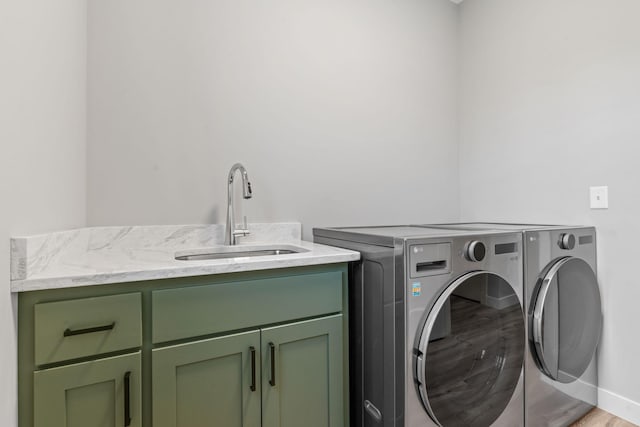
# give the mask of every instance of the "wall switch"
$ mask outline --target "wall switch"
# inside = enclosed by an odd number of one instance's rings
[[[608,186],[600,186],[596,187],[590,187],[590,209],[608,209]]]

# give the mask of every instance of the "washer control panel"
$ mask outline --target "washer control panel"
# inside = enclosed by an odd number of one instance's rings
[[[410,276],[413,278],[431,276],[450,273],[451,269],[451,242],[445,243],[411,245],[409,248],[409,260]]]
[[[486,253],[486,248],[485,244],[479,241],[470,241],[465,247],[464,254],[465,258],[469,261],[474,262],[479,262],[485,259]]]

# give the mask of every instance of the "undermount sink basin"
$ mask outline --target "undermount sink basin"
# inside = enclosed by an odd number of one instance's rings
[[[219,248],[177,253],[175,259],[181,261],[196,261],[209,260],[267,256],[295,254],[309,251],[304,248],[292,245],[271,245],[269,246],[228,246]]]

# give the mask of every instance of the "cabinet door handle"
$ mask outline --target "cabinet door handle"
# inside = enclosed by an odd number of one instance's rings
[[[131,372],[129,371],[124,374],[124,426],[126,427],[130,426],[131,422],[130,394],[130,380]]]
[[[73,330],[68,328],[63,332],[63,336],[66,337],[78,335],[91,333],[105,331],[113,330],[115,326],[115,322],[110,323],[112,324],[83,329]]]
[[[275,376],[275,345],[271,342],[269,343],[270,353],[270,368],[271,368],[269,384],[273,387],[276,385]]]
[[[256,352],[255,347],[252,346],[248,349],[250,350],[251,364],[251,381],[250,390],[253,392],[257,391],[256,390]]]
[[[379,424],[382,420],[382,414],[379,409],[368,400],[364,400],[364,407],[368,414],[371,415]]]

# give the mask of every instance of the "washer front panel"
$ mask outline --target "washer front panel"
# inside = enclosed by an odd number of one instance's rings
[[[565,257],[551,263],[540,276],[534,292],[534,299],[530,307],[530,337],[533,356],[540,369],[552,379],[564,383],[571,383],[581,377],[588,367],[595,353],[599,340],[602,327],[601,300],[596,275],[587,262],[579,258]]]
[[[425,409],[436,424],[443,426],[488,426],[499,418],[511,400],[521,375],[524,357],[525,338],[525,325],[523,311],[515,288],[499,275],[484,271],[477,271],[464,275],[451,283],[439,297],[430,312],[421,332],[418,351],[414,361],[416,383]],[[490,300],[482,297],[477,300],[467,297],[471,295],[497,295],[501,298]]]

